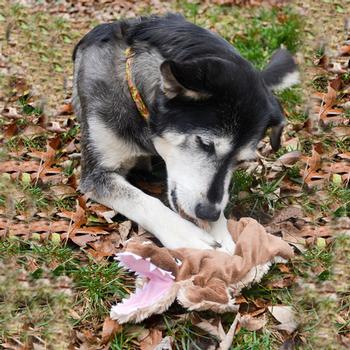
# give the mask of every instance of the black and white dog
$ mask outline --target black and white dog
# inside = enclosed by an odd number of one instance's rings
[[[188,247],[207,249],[215,246],[232,252],[234,245],[227,231],[223,212],[228,200],[228,188],[232,172],[238,163],[254,157],[255,149],[267,129],[271,128],[270,139],[273,150],[279,147],[281,134],[285,123],[281,106],[271,91],[292,85],[298,81],[297,67],[290,53],[282,49],[276,52],[265,70],[259,72],[227,42],[216,34],[186,21],[181,15],[169,14],[163,17],[153,16],[99,25],[91,31],[79,42],[74,51],[74,72],[73,105],[81,122],[82,140],[82,173],[80,189],[92,198],[126,216],[152,233],[168,248]],[[126,176],[131,168],[143,163],[152,155],[159,155],[166,163],[169,200],[172,210],[153,197],[149,196],[128,182]],[[211,230],[205,231],[179,215],[181,213],[191,221],[202,220],[211,222]],[[132,90],[134,86],[148,111],[144,119]],[[132,62],[127,63],[128,57],[125,53],[127,48],[132,54]]]

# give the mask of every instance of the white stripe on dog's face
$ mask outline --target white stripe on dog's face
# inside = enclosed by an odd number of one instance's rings
[[[251,142],[246,145],[238,149],[238,151],[235,157],[235,160],[238,162],[243,161],[247,161],[252,160],[256,158],[256,142]]]
[[[182,210],[192,217],[196,217],[195,212],[196,205],[208,202],[207,194],[214,177],[217,173],[220,160],[232,151],[232,140],[228,137],[222,137],[210,135],[206,133],[186,134],[186,135],[173,132],[168,132],[159,137],[154,138],[154,145],[158,153],[164,160],[166,164],[168,176],[168,181],[169,201],[175,210],[171,193],[172,189],[176,191],[177,203]],[[198,144],[197,137],[199,136],[204,144],[213,143],[215,150],[215,154],[207,154]],[[224,192],[225,193],[220,203],[216,203],[216,209],[223,210],[227,203],[228,198],[226,194],[229,181],[225,180],[223,186],[225,187]]]

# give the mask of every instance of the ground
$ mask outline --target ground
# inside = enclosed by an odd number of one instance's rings
[[[183,13],[189,20],[217,32],[233,44],[259,69],[266,64],[273,51],[283,45],[295,54],[300,64],[303,79],[300,85],[279,94],[288,120],[281,150],[272,154],[266,141],[259,147],[259,160],[235,172],[232,181],[229,214],[238,217],[245,215],[258,219],[270,232],[280,236],[292,244],[297,256],[287,264],[277,264],[262,282],[244,291],[237,300],[240,314],[253,322],[242,322],[237,327],[231,349],[345,349],[350,347],[350,263],[349,212],[350,207],[349,164],[350,71],[349,66],[350,41],[349,3],[345,1],[298,1],[287,4],[277,1],[200,1],[99,1],[89,0],[48,2],[44,1],[0,1],[1,52],[0,57],[1,162],[0,207],[0,342],[4,349],[151,349],[162,340],[176,349],[215,349],[220,342],[221,328],[227,333],[236,314],[188,313],[178,305],[173,305],[167,313],[153,317],[138,325],[119,325],[108,318],[109,307],[133,290],[133,276],[119,268],[111,258],[128,238],[136,234],[148,235],[125,218],[116,215],[111,221],[109,209],[91,202],[76,191],[79,180],[79,127],[70,105],[72,78],[71,52],[74,45],[84,33],[98,23],[128,16],[173,10]],[[285,327],[270,311],[273,304],[292,311],[299,327]],[[147,192],[159,197],[164,189],[163,184],[142,182],[138,184]]]

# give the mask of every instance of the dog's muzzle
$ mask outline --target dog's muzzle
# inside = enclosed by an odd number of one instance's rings
[[[201,203],[196,206],[195,211],[196,217],[202,220],[213,222],[217,221],[219,219],[221,211],[217,209],[215,205],[209,204],[201,204]]]

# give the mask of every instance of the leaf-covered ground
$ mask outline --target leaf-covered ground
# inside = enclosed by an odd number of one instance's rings
[[[179,11],[192,21],[217,32],[237,47],[243,55],[260,68],[266,64],[273,51],[283,45],[297,55],[303,78],[302,84],[279,94],[289,122],[283,137],[283,146],[277,154],[272,154],[267,142],[260,143],[258,161],[246,165],[233,175],[228,213],[237,217],[245,215],[257,218],[271,232],[282,237],[295,247],[297,256],[287,264],[277,264],[261,283],[243,292],[237,300],[241,317],[230,349],[345,349],[350,347],[350,249],[349,226],[350,196],[349,183],[350,169],[349,134],[350,102],[350,21],[346,16],[350,9],[346,1],[297,1],[290,5],[277,1],[170,1],[80,1],[0,1],[0,96],[1,126],[0,173],[0,342],[5,349],[151,349],[161,342],[164,349],[216,349],[235,319],[236,314],[187,313],[178,305],[173,305],[168,312],[153,317],[139,325],[119,325],[108,318],[109,307],[133,290],[133,277],[118,267],[111,258],[133,234],[149,235],[125,218],[114,214],[107,208],[92,202],[77,192],[79,181],[79,127],[70,105],[72,78],[71,52],[74,45],[84,33],[100,22],[141,14]],[[137,185],[155,196],[162,196],[165,184],[139,180]]]

